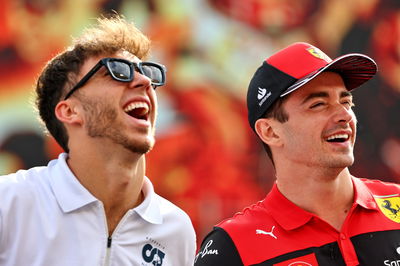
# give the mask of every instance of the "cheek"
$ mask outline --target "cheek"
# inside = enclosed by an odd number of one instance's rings
[[[152,104],[153,106],[154,114],[157,115],[158,109],[158,101],[157,96],[154,90],[153,90],[150,97],[151,97]]]
[[[283,132],[282,132],[286,142],[293,144],[297,147],[304,146],[308,146],[312,143],[317,143],[315,142],[321,139],[322,126],[321,122],[315,119],[309,119],[302,117],[304,118],[296,118],[297,123],[285,122],[288,124],[283,127]]]
[[[302,125],[292,124],[287,122],[283,124],[283,126],[278,134],[282,138],[284,143],[288,143],[286,144],[292,146],[294,145],[298,146],[305,138],[307,133],[306,132],[305,128],[302,127]]]
[[[354,125],[354,127],[356,127],[358,120],[357,122],[357,118],[354,113],[353,111],[352,116],[352,122]]]
[[[353,132],[353,136],[354,140],[356,139],[357,131],[357,120],[355,119],[353,123],[350,124],[350,128],[351,127]]]

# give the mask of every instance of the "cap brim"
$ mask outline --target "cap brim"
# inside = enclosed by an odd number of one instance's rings
[[[282,97],[294,91],[300,87],[304,85],[316,77],[320,74],[325,71],[332,71],[337,73],[341,75],[345,84],[347,89],[351,90],[358,87],[364,83],[369,80],[376,74],[377,70],[377,65],[374,60],[367,56],[366,55],[353,53],[354,54],[348,54],[337,58],[325,66],[317,70],[298,80],[280,95]]]

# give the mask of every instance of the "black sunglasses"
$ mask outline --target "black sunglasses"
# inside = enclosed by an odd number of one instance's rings
[[[147,77],[150,78],[151,82],[154,87],[160,86],[165,84],[166,76],[166,70],[163,65],[152,62],[140,62],[136,63],[124,59],[118,58],[103,58],[71,89],[65,97],[64,100],[68,99],[72,95],[74,91],[83,86],[95,73],[104,65],[111,76],[114,80],[122,82],[131,82],[134,78],[134,74],[135,70]]]

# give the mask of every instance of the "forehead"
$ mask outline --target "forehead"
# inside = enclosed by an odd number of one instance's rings
[[[138,57],[128,51],[124,50],[122,50],[118,51],[115,55],[115,57],[126,59],[130,61],[135,62],[137,63],[141,61]]]
[[[90,62],[96,62],[93,64],[95,64],[100,60],[104,58],[110,57],[113,58],[120,58],[128,60],[132,62],[136,62],[137,63],[141,61],[138,57],[128,51],[124,50],[121,50],[113,54],[102,54],[97,56],[91,57],[89,57],[87,61]]]

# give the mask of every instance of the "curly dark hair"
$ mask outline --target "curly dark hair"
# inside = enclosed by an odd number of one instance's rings
[[[85,29],[80,38],[74,39],[73,46],[60,53],[48,62],[41,73],[36,84],[36,104],[40,117],[44,123],[48,131],[62,148],[65,152],[69,152],[68,143],[68,134],[65,127],[62,122],[58,120],[55,114],[55,107],[64,97],[77,81],[76,79],[83,64],[90,57],[102,55],[111,55],[121,50],[125,50],[135,55],[140,59],[146,58],[150,52],[150,40],[132,23],[127,21],[121,16],[115,15],[110,18],[99,18],[96,26]]]

